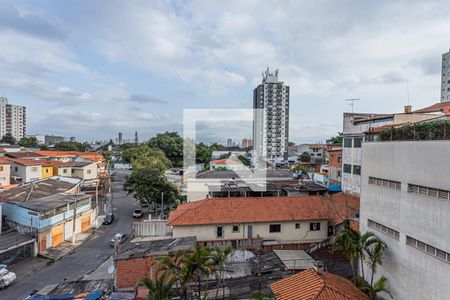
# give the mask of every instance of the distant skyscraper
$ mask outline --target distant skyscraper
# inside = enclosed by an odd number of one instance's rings
[[[249,138],[244,138],[242,141],[242,148],[246,148],[254,146],[253,145],[253,140]]]
[[[20,140],[22,138],[26,135],[26,107],[17,105],[8,104],[8,99],[4,97],[0,97],[0,138],[8,133],[12,135],[16,140]]]
[[[76,141],[76,137],[72,136],[71,138],[70,136],[70,142],[75,142]]]
[[[277,163],[286,163],[288,159],[289,123],[289,86],[285,85],[284,82],[278,80],[278,69],[273,74],[268,68],[262,75],[262,83],[257,86],[254,90],[253,97],[253,109],[264,109],[262,114],[254,113],[253,141],[254,147],[258,147],[261,149],[255,149],[273,165]]]
[[[134,142],[137,146],[139,143],[138,133],[136,130],[135,133],[135,137]]]
[[[118,135],[118,144],[121,145],[123,143],[123,139],[122,132],[119,132]]]
[[[442,70],[441,75],[442,73],[441,84],[441,102],[445,102],[450,101],[450,51],[448,52],[443,54],[442,57]]]
[[[232,139],[227,139],[227,147],[232,147],[233,146],[233,142]]]

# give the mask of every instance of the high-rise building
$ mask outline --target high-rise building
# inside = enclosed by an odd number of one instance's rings
[[[22,138],[26,135],[26,107],[24,106],[9,104],[7,97],[0,97],[0,137],[2,137],[8,133],[12,135],[16,140],[20,140]]]
[[[138,133],[139,132],[135,131],[135,137],[134,141],[135,145],[138,145],[139,143]]]
[[[121,145],[123,142],[123,137],[122,132],[119,132],[118,135],[118,139],[117,144]]]
[[[262,156],[269,163],[273,165],[288,162],[289,121],[289,86],[285,85],[284,82],[278,80],[278,69],[273,74],[268,68],[262,75],[262,83],[255,88],[253,94],[253,109],[262,109],[262,113],[255,110],[254,117],[253,139],[255,151],[258,156]]]
[[[450,101],[450,50],[449,52],[442,54],[442,67],[441,72],[442,76],[441,81],[441,102],[443,102]]]
[[[450,162],[450,141],[406,141],[368,142],[363,144],[361,204],[360,209],[360,233],[373,232],[387,244],[387,250],[382,259],[384,263],[377,268],[374,283],[382,275],[388,279],[388,287],[393,299],[449,299],[450,291],[449,279],[450,257],[450,242],[448,230],[450,226],[450,185],[448,169]],[[366,278],[370,278],[369,268],[364,267]],[[383,299],[391,298],[383,293]]]
[[[244,138],[242,141],[242,148],[246,148],[254,146],[253,145],[253,140],[249,138]]]
[[[233,146],[233,142],[232,139],[227,139],[227,147],[232,147]]]

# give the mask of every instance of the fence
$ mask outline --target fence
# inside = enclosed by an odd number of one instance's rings
[[[165,220],[152,220],[150,221],[134,222],[133,225],[133,230],[136,237],[151,237],[166,236],[171,235],[172,231],[171,227],[167,225],[167,221]]]

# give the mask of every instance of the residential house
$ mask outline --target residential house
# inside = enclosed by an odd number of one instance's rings
[[[28,159],[41,160],[46,159],[47,157],[43,155],[36,152],[28,151],[22,151],[18,152],[9,152],[5,153],[6,156],[10,158]]]
[[[54,174],[54,166],[51,162],[45,161],[43,161],[42,164],[42,179],[48,178],[59,174]]]
[[[42,165],[44,162],[40,160],[36,160],[19,158],[9,158],[11,165],[11,178],[16,182],[21,182],[26,183],[32,181],[38,180],[42,178]]]
[[[5,186],[9,186],[10,184],[11,168],[11,164],[9,160],[3,157],[0,157],[0,188]],[[1,212],[0,214],[1,216]],[[0,227],[1,229],[1,225]]]
[[[327,152],[329,164],[329,179],[337,182],[341,182],[342,176],[342,147],[338,148],[336,148],[328,150]]]
[[[72,177],[80,178],[86,182],[87,181],[92,181],[97,180],[98,175],[98,171],[97,164],[91,161],[87,162],[75,162],[68,164],[71,168]]]
[[[189,202],[201,200],[206,198],[208,194],[208,185],[219,185],[225,183],[231,183],[237,181],[244,181],[249,184],[259,184],[260,186],[259,190],[263,189],[266,182],[271,182],[291,180],[293,179],[293,174],[291,170],[279,169],[273,170],[269,169],[264,172],[258,172],[260,171],[253,172],[247,169],[248,170],[240,170],[234,171],[228,170],[222,171],[210,170],[193,175],[189,174],[184,174],[184,186],[182,192],[187,195],[187,201]]]
[[[125,290],[134,290],[137,282],[150,275],[155,278],[158,267],[152,264],[158,258],[171,255],[177,251],[192,252],[196,241],[195,237],[184,237],[182,238],[172,238],[156,240],[148,240],[148,241],[140,239],[135,241],[133,240],[118,249],[118,253],[114,258],[115,266],[114,285],[116,290],[124,291]]]
[[[4,201],[3,208],[3,213],[9,226],[21,232],[29,232],[36,236],[38,241],[39,253],[46,252],[48,248],[58,246],[62,241],[71,239],[74,231],[74,213],[76,213],[75,230],[75,234],[88,230],[95,221],[97,216],[97,210],[91,203],[91,195],[79,194],[79,188],[80,180],[76,179],[60,177],[53,177],[47,179],[41,180],[20,186],[10,190],[0,192],[0,199]]]
[[[369,297],[364,293],[348,279],[326,272],[318,268],[311,268],[275,282],[269,285],[276,300],[309,300],[313,299],[334,300],[369,300]]]
[[[304,197],[270,197],[212,198],[179,205],[176,210],[170,213],[168,223],[172,228],[173,237],[196,236],[198,242],[208,245],[232,246],[233,248],[268,249],[278,248],[283,249],[303,249],[313,244],[321,242],[334,234],[334,227],[343,222],[342,218],[357,215],[357,209],[350,210],[345,197],[339,198],[333,198],[314,196]]]
[[[450,141],[435,140],[409,141],[398,140],[382,142],[365,142],[362,148],[363,162],[362,177],[360,227],[361,233],[374,232],[388,245],[383,260],[383,264],[378,267],[375,280],[382,275],[388,278],[388,287],[394,299],[447,299],[450,292],[448,277],[450,262],[450,241],[448,231],[450,227]],[[390,296],[382,295],[385,299]],[[366,277],[369,272],[366,268]]]
[[[222,159],[216,160],[214,160],[209,163],[210,165],[210,170],[224,171],[225,170],[238,171],[247,169],[248,167],[244,165],[242,161],[237,157],[235,155],[231,155],[230,157]]]

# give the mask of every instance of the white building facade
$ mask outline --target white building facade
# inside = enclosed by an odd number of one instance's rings
[[[442,54],[442,58],[441,85],[441,102],[445,102],[450,101],[450,50],[449,52]]]
[[[12,135],[16,140],[20,140],[22,138],[26,135],[26,107],[24,106],[9,104],[8,99],[4,97],[0,97],[0,138],[8,133]]]
[[[284,163],[288,161],[289,124],[289,95],[290,91],[289,86],[285,85],[284,82],[278,80],[278,69],[273,74],[267,69],[263,74],[263,78],[262,83],[255,88],[253,94],[253,109],[262,109],[262,114],[255,112],[254,117],[253,132],[254,148],[259,147],[255,152],[263,156],[270,164],[274,165],[278,163]]]
[[[382,275],[388,278],[388,287],[394,299],[448,299],[450,292],[449,278],[450,266],[450,236],[448,231],[450,226],[450,141],[399,141],[395,142],[372,142],[364,143],[363,148],[360,223],[361,232],[371,231],[376,233],[388,246],[382,265],[378,269],[375,281]]]

